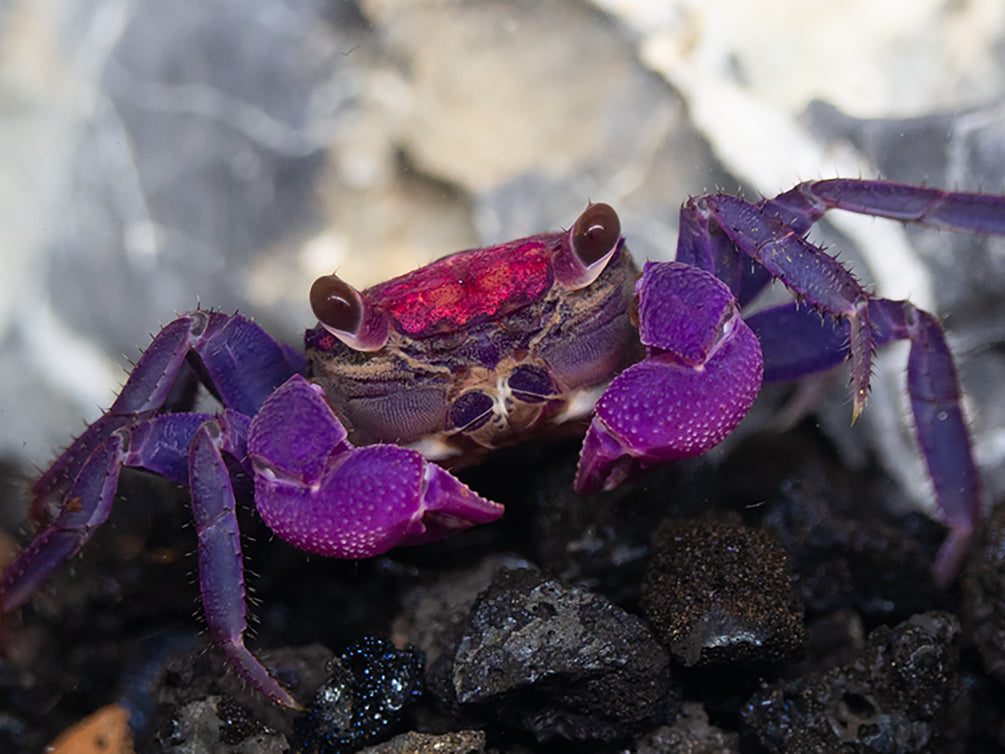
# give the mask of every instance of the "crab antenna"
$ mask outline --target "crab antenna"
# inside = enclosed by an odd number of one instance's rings
[[[586,287],[598,278],[615,252],[621,246],[620,221],[616,212],[609,204],[590,204],[563,238],[561,248],[553,260],[553,268],[556,279],[562,286],[574,290]]]
[[[352,349],[360,351],[377,351],[386,344],[389,333],[388,321],[385,315],[372,307],[360,292],[333,274],[320,277],[313,283],[310,293],[311,308],[322,326]]]

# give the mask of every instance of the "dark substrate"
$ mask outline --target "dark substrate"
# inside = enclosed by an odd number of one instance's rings
[[[447,541],[361,562],[338,562],[307,556],[271,536],[251,510],[241,515],[256,621],[250,645],[304,704],[327,678],[328,718],[282,710],[245,689],[203,631],[195,579],[194,535],[185,490],[143,474],[125,474],[111,519],[86,549],[23,612],[0,623],[0,751],[36,752],[66,728],[105,704],[118,701],[129,709],[139,751],[350,751],[367,743],[365,737],[323,741],[349,707],[379,739],[401,736],[373,750],[466,752],[875,751],[992,752],[1005,748],[1005,506],[999,506],[962,577],[944,592],[933,585],[928,567],[944,531],[924,516],[887,513],[890,483],[878,473],[850,471],[836,462],[830,445],[807,423],[792,433],[749,437],[716,466],[702,460],[681,463],[613,492],[583,501],[570,490],[578,450],[574,442],[509,452],[461,475],[475,488],[509,507],[504,519]],[[17,533],[26,505],[26,481],[9,467],[3,474],[0,528]],[[367,635],[420,650],[397,656],[388,643],[343,652]]]

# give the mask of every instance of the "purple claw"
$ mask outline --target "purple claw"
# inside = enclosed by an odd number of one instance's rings
[[[636,289],[639,300],[640,336],[647,348],[647,358],[616,377],[598,402],[584,443],[575,486],[582,495],[613,488],[634,474],[654,464],[702,454],[723,440],[747,413],[761,387],[762,361],[758,340],[740,318],[728,287],[709,273],[680,263],[647,263]]]
[[[321,389],[298,376],[292,378],[272,395],[252,422],[248,450],[254,468],[257,507],[265,522],[278,536],[301,549],[333,557],[359,559],[379,554],[396,546],[417,544],[443,538],[473,525],[493,521],[503,513],[503,506],[478,496],[445,471],[427,461],[416,451],[386,444],[355,448],[345,442],[346,432],[330,408]]]

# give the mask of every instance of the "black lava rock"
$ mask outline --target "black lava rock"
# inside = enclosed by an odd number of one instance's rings
[[[649,564],[642,599],[644,611],[658,638],[683,665],[772,664],[787,660],[800,652],[805,638],[802,607],[795,594],[786,552],[773,532],[743,526],[736,517],[721,519],[669,520],[660,526],[654,539],[654,552]]]
[[[765,686],[747,704],[741,713],[750,733],[764,749],[774,752],[811,751],[874,751],[890,753],[945,750],[945,739],[951,735],[951,706],[961,692],[958,670],[960,629],[957,619],[948,613],[932,612],[914,616],[893,628],[881,626],[870,633],[864,652],[856,661],[823,674]]]
[[[609,740],[636,733],[675,718],[680,698],[669,671],[670,657],[639,620],[594,593],[544,577],[534,569],[501,570],[488,590],[477,601],[454,654],[450,678],[456,700],[466,712],[498,719],[531,731],[538,739]]]
[[[420,653],[410,648],[398,651],[391,642],[368,636],[347,648],[333,664],[333,675],[318,691],[310,708],[298,725],[296,750],[314,754],[341,754],[355,751],[388,735],[399,725],[403,709],[422,695],[423,658]]]
[[[961,612],[967,642],[975,646],[987,671],[1001,682],[1005,683],[1005,501],[998,504],[984,525],[981,533],[971,553],[971,557],[962,580],[962,599]]]

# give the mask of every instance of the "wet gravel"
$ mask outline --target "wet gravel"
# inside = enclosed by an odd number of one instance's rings
[[[935,589],[927,569],[943,530],[922,516],[888,513],[887,480],[873,470],[849,471],[809,422],[790,433],[749,437],[713,464],[703,460],[680,463],[633,485],[583,501],[570,491],[577,453],[573,443],[528,448],[505,454],[463,474],[468,482],[509,506],[503,520],[448,541],[354,564],[310,558],[270,536],[252,511],[241,514],[257,617],[251,645],[305,706],[324,683],[331,714],[282,711],[248,691],[208,641],[197,613],[194,542],[184,490],[140,474],[126,474],[112,518],[88,548],[18,617],[0,623],[0,751],[36,752],[64,729],[104,704],[117,701],[131,710],[138,751],[343,751],[534,752],[753,752],[778,751],[990,752],[1005,749],[1005,615],[1001,609],[1005,569],[1005,505],[991,516],[962,577],[945,592]],[[323,737],[363,704],[349,694],[365,694],[380,723],[358,738]],[[24,490],[14,469],[5,469],[2,526],[15,532]],[[369,657],[344,651],[364,636],[383,637],[405,652],[399,665],[388,644],[371,644]],[[362,692],[360,678],[380,690]]]

